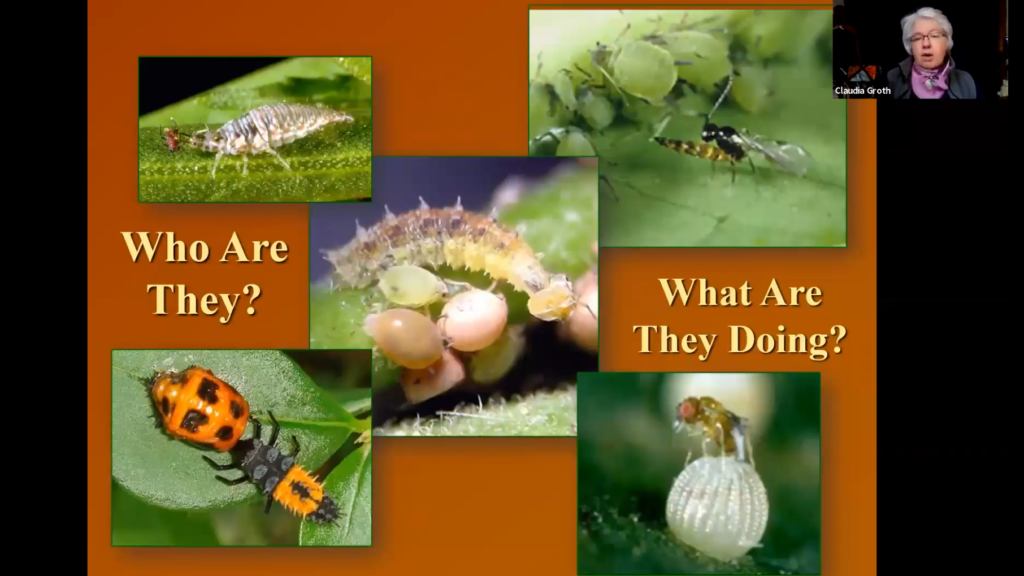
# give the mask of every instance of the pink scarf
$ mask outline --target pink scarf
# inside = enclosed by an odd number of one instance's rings
[[[911,78],[913,91],[920,99],[937,99],[942,97],[948,88],[947,81],[952,65],[951,59],[939,70],[931,70],[925,69],[913,62]]]

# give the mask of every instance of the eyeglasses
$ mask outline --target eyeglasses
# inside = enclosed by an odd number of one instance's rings
[[[943,33],[934,32],[926,36],[932,41],[932,42],[936,42],[941,39],[947,36]],[[925,35],[915,35],[910,38],[911,42],[916,44],[922,41],[926,37]]]

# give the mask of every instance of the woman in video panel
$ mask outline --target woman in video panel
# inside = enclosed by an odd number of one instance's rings
[[[886,74],[892,98],[901,99],[975,99],[983,97],[973,77],[967,72],[956,68],[950,52],[953,45],[952,26],[948,19],[941,11],[925,7],[901,19],[903,42],[909,57]]]

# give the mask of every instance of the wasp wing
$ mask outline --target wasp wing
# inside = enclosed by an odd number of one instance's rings
[[[785,170],[802,178],[813,163],[813,159],[803,147],[795,144],[773,140],[760,136],[744,132],[738,134],[747,146],[761,153],[770,161]]]

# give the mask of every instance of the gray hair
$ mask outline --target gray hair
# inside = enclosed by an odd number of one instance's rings
[[[912,50],[910,38],[911,37],[913,28],[917,20],[922,18],[935,20],[938,25],[944,32],[948,41],[947,49],[953,48],[952,27],[947,17],[939,10],[928,7],[924,7],[911,14],[907,15],[901,20],[901,24],[903,32],[903,43],[908,54],[912,54]]]

